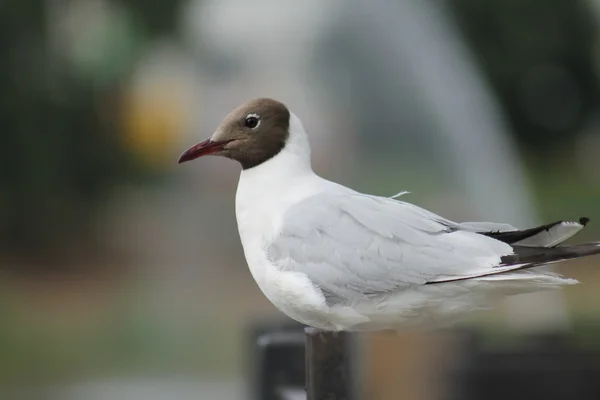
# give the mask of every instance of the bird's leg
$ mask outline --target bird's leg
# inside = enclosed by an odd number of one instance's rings
[[[326,336],[331,335],[332,338],[336,339],[340,336],[338,331],[331,331],[318,328],[308,327],[304,329],[306,333],[309,334],[318,336],[319,340],[323,343],[327,343],[328,339]]]
[[[321,342],[325,344],[326,342],[327,344],[327,335],[329,332],[325,330],[318,329],[317,331],[317,335],[318,335]]]
[[[314,331],[319,338],[321,342],[325,344],[327,341],[327,335],[329,332],[329,331],[321,329],[315,328],[315,331]]]
[[[351,368],[350,363],[351,353],[348,333],[341,331],[333,331],[310,328],[306,328],[306,363],[307,399],[323,399],[327,398],[346,399],[350,397],[348,392],[351,380]]]

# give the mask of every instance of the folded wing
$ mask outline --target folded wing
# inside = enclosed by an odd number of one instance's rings
[[[397,290],[407,286],[440,283],[483,277],[588,255],[600,253],[600,247],[597,243],[557,248],[551,248],[571,237],[584,227],[588,220],[584,217],[578,222],[561,221],[532,229],[520,230],[507,224],[485,223],[456,223],[414,205],[388,198],[353,193],[322,193],[297,204],[284,214],[280,236],[267,248],[268,256],[275,265],[284,270],[305,273],[314,284],[319,286],[329,301],[350,303],[359,299]]]
[[[412,285],[422,285],[432,281],[470,278],[500,270],[511,270],[510,266],[497,268],[503,256],[514,254],[509,244],[475,232],[464,230],[457,224],[411,204],[390,199],[353,193],[322,193],[297,204],[287,211],[283,218],[281,233],[267,249],[270,260],[281,269],[305,273],[329,297],[350,302],[362,296],[372,296]]]

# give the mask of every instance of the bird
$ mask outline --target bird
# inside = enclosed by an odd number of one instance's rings
[[[249,269],[259,288],[274,306],[292,319],[321,331],[383,331],[448,324],[478,309],[489,308],[493,301],[504,296],[559,288],[579,282],[542,268],[549,264],[600,253],[600,242],[559,246],[588,225],[589,219],[584,217],[574,221],[563,220],[528,229],[519,229],[509,224],[486,222],[455,222],[401,199],[404,193],[390,197],[365,194],[321,177],[314,172],[311,163],[309,139],[301,121],[284,103],[270,98],[256,98],[243,103],[228,114],[210,137],[184,152],[179,159],[179,164],[209,155],[236,160],[242,166],[234,204],[239,235]]]

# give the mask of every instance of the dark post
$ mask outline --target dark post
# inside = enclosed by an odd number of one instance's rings
[[[306,384],[307,400],[353,400],[352,392],[353,384],[352,377],[350,333],[341,332],[330,332],[322,331],[312,328],[306,328]]]

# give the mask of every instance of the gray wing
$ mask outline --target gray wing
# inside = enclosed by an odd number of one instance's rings
[[[320,287],[328,298],[338,301],[351,302],[361,297],[381,294],[409,286],[460,278],[467,278],[506,270],[497,267],[502,256],[512,254],[512,248],[506,243],[463,229],[457,224],[411,204],[388,198],[364,195],[357,193],[322,193],[301,202],[289,209],[283,216],[281,233],[267,249],[268,257],[280,269],[305,273],[311,281]]]

